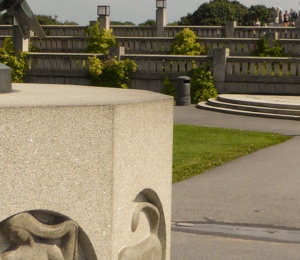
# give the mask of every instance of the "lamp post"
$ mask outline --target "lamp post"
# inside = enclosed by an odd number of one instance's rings
[[[110,13],[110,6],[97,6],[97,12],[99,25],[100,29],[104,29],[109,30],[110,28],[110,17],[109,19]]]
[[[159,38],[160,37],[164,36],[164,28],[166,25],[166,9],[167,1],[165,0],[156,0],[156,34]]]

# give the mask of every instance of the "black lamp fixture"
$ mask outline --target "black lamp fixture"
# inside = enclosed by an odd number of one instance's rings
[[[100,16],[110,16],[110,6],[97,6],[97,15]]]
[[[156,8],[166,8],[166,2],[168,1],[164,0],[156,0]]]

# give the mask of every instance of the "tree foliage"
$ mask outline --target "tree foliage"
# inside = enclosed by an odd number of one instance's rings
[[[13,24],[13,18],[12,14],[11,14],[8,12],[2,12],[4,13],[0,13],[0,24]]]
[[[270,19],[272,16],[272,8],[267,8],[266,6],[262,5],[252,5],[248,10],[248,11],[243,20],[243,25],[250,26],[254,25],[254,20],[255,22],[257,18],[259,19],[262,25],[267,24],[269,23]]]
[[[268,8],[263,5],[253,5],[249,8],[239,2],[235,0],[232,1],[228,0],[212,0],[202,4],[198,8],[194,13],[188,13],[187,16],[180,18],[179,25],[208,25],[217,26],[225,25],[227,21],[236,21],[240,25],[253,25],[254,22],[258,17],[262,24],[268,23],[271,17],[272,13],[272,9]]]
[[[93,53],[97,53],[108,54],[109,50],[109,48],[116,45],[117,43],[114,36],[112,34],[112,30],[101,29],[99,28],[99,24],[97,21],[95,24],[86,28],[88,36],[87,39],[87,46],[88,44],[87,52]]]
[[[198,39],[194,32],[188,28],[184,28],[181,32],[177,33],[173,42],[172,43],[171,47],[172,51],[172,54],[183,55],[199,55],[205,53],[205,48],[200,45],[201,44],[197,42]]]
[[[132,22],[130,21],[120,22],[122,21],[111,21],[110,24],[113,25],[136,25]]]
[[[139,26],[155,26],[156,25],[156,21],[152,19],[149,19],[144,22],[139,24]]]
[[[118,61],[114,58],[110,60],[101,60],[96,57],[90,57],[90,73],[92,85],[99,86],[108,87],[127,88],[129,87],[130,79],[130,74],[135,71],[137,66],[134,61],[128,59],[124,60]]]
[[[78,25],[77,23],[70,21],[66,20],[68,21],[61,22],[58,20],[58,16],[57,15],[51,16],[53,15],[43,15],[37,14],[39,15],[35,15],[36,18],[41,25]]]
[[[282,47],[277,41],[274,42],[274,46],[272,47],[270,47],[267,41],[266,37],[262,37],[258,43],[257,46],[257,48],[254,53],[255,56],[266,57],[283,57],[287,56]]]
[[[20,57],[19,58],[15,56],[15,51],[12,39],[10,38],[6,38],[3,43],[3,48],[0,49],[0,62],[6,65],[11,68],[12,77],[12,81],[16,83],[20,83],[24,81],[24,78],[27,70],[26,59],[27,54],[23,52],[24,53],[20,53]]]
[[[191,78],[191,99],[192,103],[197,103],[201,101],[206,101],[210,98],[218,97],[217,96],[217,90],[214,84],[213,79],[211,72],[207,69],[201,66],[200,66],[191,70],[189,74]]]
[[[236,21],[240,24],[243,20],[243,18],[247,12],[247,7],[241,4],[237,1],[221,0],[212,0],[212,1],[201,4],[199,7],[193,14],[189,14],[185,17],[181,18],[180,25],[225,25],[227,21]]]

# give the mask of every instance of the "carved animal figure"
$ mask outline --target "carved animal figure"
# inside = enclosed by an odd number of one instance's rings
[[[132,231],[135,232],[137,228],[139,223],[140,214],[143,210],[148,217],[150,228],[150,235],[145,239],[136,245],[135,246],[127,247],[121,250],[118,257],[119,260],[162,260],[162,246],[158,236],[158,231],[160,219],[160,215],[159,211],[156,206],[150,203],[146,202],[140,202],[137,206],[133,214],[132,221]]]
[[[0,260],[73,260],[77,260],[77,233],[78,227],[76,223],[70,219],[58,224],[52,225],[44,224],[28,213],[20,213],[1,223],[1,228],[2,230],[13,244],[11,248],[10,248],[0,255]],[[50,240],[62,238],[62,245],[57,245],[48,241]]]

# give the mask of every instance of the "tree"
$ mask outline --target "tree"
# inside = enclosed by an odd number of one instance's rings
[[[111,21],[110,24],[113,25],[135,25],[133,22],[129,21],[122,22],[118,21]]]
[[[270,23],[269,22],[270,17],[271,19],[272,13],[272,8],[267,8],[266,6],[262,5],[253,5],[248,9],[248,13],[245,16],[243,20],[244,20],[243,25],[247,25],[252,26],[257,18],[259,19],[262,25]]]
[[[156,25],[156,21],[151,19],[146,20],[144,23],[140,23],[139,26],[155,26]]]
[[[182,31],[176,34],[174,42],[172,44],[172,54],[183,55],[199,55],[204,53],[205,51],[204,47],[201,46],[197,41],[198,39],[194,32],[188,28],[184,28]]]
[[[68,21],[62,22],[58,21],[58,17],[57,15],[51,16],[53,15],[35,15],[36,18],[41,25],[77,25],[77,23],[73,22],[66,20]]]
[[[11,68],[12,77],[12,81],[16,83],[22,83],[26,74],[27,66],[26,59],[27,53],[21,52],[19,58],[15,56],[15,50],[12,39],[10,38],[6,38],[3,43],[3,48],[0,49],[0,62],[6,65]]]
[[[192,14],[188,14],[186,17],[182,17],[178,24],[183,25],[225,25],[227,21],[237,21],[239,25],[243,23],[243,18],[247,13],[248,10],[246,6],[243,5],[237,1],[223,0],[213,0],[208,3],[205,3],[199,6],[199,8]]]
[[[87,52],[93,53],[97,53],[108,54],[109,50],[109,48],[116,45],[117,44],[115,38],[112,34],[112,29],[108,30],[104,29],[100,30],[98,21],[92,26],[88,27],[86,30],[88,35],[87,39],[88,49],[87,47]]]
[[[8,12],[3,12],[5,13],[0,13],[0,24],[13,24],[13,16]]]

